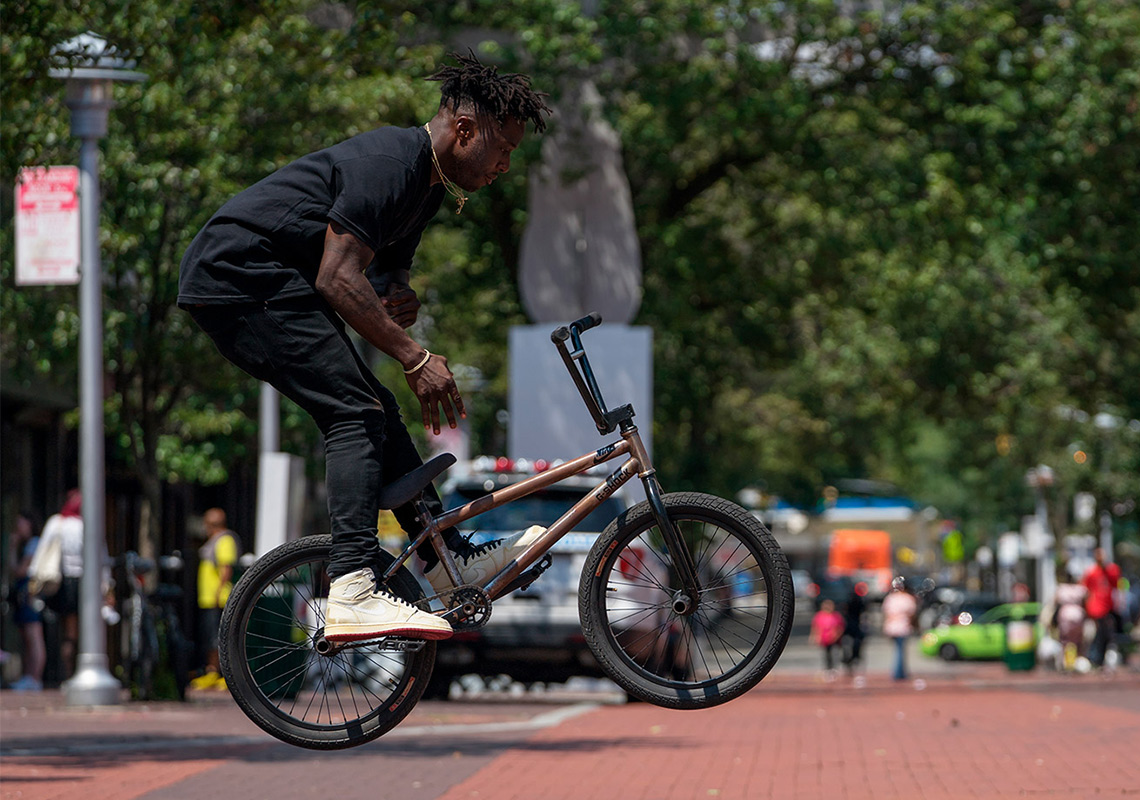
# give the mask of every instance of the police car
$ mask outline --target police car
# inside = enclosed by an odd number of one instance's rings
[[[600,677],[604,676],[585,642],[578,614],[578,585],[586,556],[599,534],[629,503],[621,491],[605,500],[601,505],[551,549],[552,564],[533,585],[495,601],[488,623],[479,630],[459,633],[439,643],[435,668],[428,690],[428,697],[445,698],[454,679],[472,673],[488,680],[504,675],[523,684],[562,682],[576,676]],[[600,474],[577,476],[470,519],[460,529],[474,544],[522,531],[533,525],[548,527],[599,483],[612,468],[602,464]],[[545,462],[484,457],[476,459],[445,482],[441,493],[446,509],[454,508],[520,481],[549,467]]]

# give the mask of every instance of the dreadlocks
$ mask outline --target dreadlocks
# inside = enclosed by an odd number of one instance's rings
[[[458,66],[445,66],[427,79],[441,82],[441,107],[448,106],[457,111],[462,101],[470,101],[477,109],[494,117],[501,122],[509,118],[532,122],[537,133],[543,131],[546,125],[541,112],[552,113],[543,100],[549,95],[532,90],[529,76],[517,73],[499,74],[496,67],[482,64],[469,50],[469,55],[454,53],[450,55],[458,62]]]

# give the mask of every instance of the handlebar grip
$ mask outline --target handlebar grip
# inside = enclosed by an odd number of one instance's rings
[[[602,321],[600,313],[595,311],[571,324],[570,328],[576,328],[579,332],[583,332],[599,325]]]
[[[562,326],[552,332],[551,339],[555,344],[564,343],[571,337],[571,330],[581,333],[599,325],[603,321],[599,312],[591,312],[590,314],[574,322],[569,326]]]

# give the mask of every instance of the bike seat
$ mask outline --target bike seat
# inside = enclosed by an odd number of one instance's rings
[[[394,482],[383,487],[379,496],[379,508],[389,510],[405,505],[417,496],[437,477],[458,461],[453,454],[443,453],[433,458]]]

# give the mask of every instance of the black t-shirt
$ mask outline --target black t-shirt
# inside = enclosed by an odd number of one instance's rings
[[[336,221],[377,253],[366,273],[378,292],[388,283],[384,275],[394,270],[408,269],[424,228],[437,211],[444,195],[443,185],[431,186],[431,142],[424,128],[379,128],[294,161],[232,198],[208,222],[188,247],[181,264],[178,305],[243,303],[312,295],[329,222]]]

